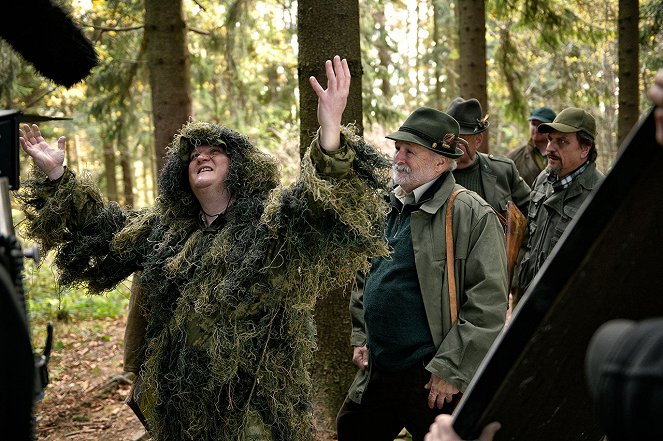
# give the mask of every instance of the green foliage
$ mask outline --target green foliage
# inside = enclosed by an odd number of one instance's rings
[[[27,260],[24,275],[24,286],[31,321],[38,323],[61,320],[68,321],[76,321],[88,319],[116,318],[126,314],[128,307],[130,281],[121,284],[115,289],[103,295],[92,295],[80,290],[73,290],[65,288],[57,284],[55,274],[49,258],[39,266]]]
[[[296,27],[293,14],[296,9],[290,1],[280,2],[257,2],[229,1],[220,3],[212,2],[200,2],[204,8],[194,7],[187,11],[187,20],[192,31],[189,35],[189,47],[192,57],[191,70],[195,112],[197,118],[226,125],[248,135],[259,145],[272,152],[281,149],[283,130],[298,136],[298,113],[295,100],[297,84],[296,73],[297,60],[294,42]]]
[[[644,50],[642,54],[642,62],[650,72],[655,71],[663,66],[663,4],[658,0],[641,1],[640,27],[641,31],[641,39],[640,43]]]
[[[526,116],[531,108],[547,104],[557,110],[570,105],[584,107],[597,117],[599,132],[599,168],[606,169],[616,151],[617,79],[617,1],[491,0],[486,3],[488,93],[489,99],[491,150],[500,154],[525,142],[528,135]],[[0,101],[4,107],[55,116],[74,116],[74,123],[47,123],[45,133],[54,138],[63,134],[78,140],[78,156],[70,158],[72,167],[91,170],[103,189],[106,185],[102,147],[110,145],[119,164],[119,152],[128,152],[131,164],[145,176],[144,182],[134,182],[139,206],[151,205],[154,194],[152,115],[148,77],[149,67],[141,60],[143,5],[139,0],[92,1],[86,2],[63,1],[98,49],[102,63],[86,81],[71,89],[58,88],[42,78],[0,40]],[[224,124],[248,135],[255,144],[277,156],[285,166],[286,179],[291,180],[298,165],[297,145],[299,132],[298,118],[296,4],[293,0],[200,0],[184,3],[191,60],[192,95],[195,118]],[[364,126],[376,128],[377,137],[398,125],[414,108],[425,105],[443,109],[459,93],[457,68],[459,35],[455,19],[459,1],[385,0],[359,1],[363,76]],[[641,110],[648,108],[644,89],[662,63],[663,8],[658,0],[641,0]]]

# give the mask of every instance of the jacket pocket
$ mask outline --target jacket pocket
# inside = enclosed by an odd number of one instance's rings
[[[528,210],[528,217],[530,222],[535,219],[538,212],[544,200],[545,194],[541,192],[535,192],[532,196],[530,202]]]
[[[579,207],[572,205],[567,205],[563,207],[563,211],[558,223],[556,224],[553,236],[551,240],[551,244],[550,249],[554,247],[568,227],[568,226],[573,219],[575,217]]]

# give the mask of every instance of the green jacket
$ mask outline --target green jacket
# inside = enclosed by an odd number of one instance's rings
[[[360,268],[368,269],[368,257],[388,254],[382,231],[385,217],[384,194],[390,162],[348,129],[343,129],[342,148],[333,154],[323,154],[316,139],[303,159],[299,180],[288,188],[279,185],[276,162],[235,131],[213,124],[189,121],[175,137],[159,180],[159,197],[154,208],[138,211],[121,210],[116,203],[105,203],[94,183],[67,172],[58,182],[49,182],[43,174],[24,184],[22,196],[29,235],[54,251],[61,283],[86,286],[92,293],[108,290],[134,272],[146,324],[139,360],[143,389],[139,402],[154,440],[228,440],[259,439],[312,441],[311,382],[309,371],[315,346],[315,328],[312,313],[317,297],[330,289],[346,285]],[[222,222],[207,228],[200,222],[200,207],[189,186],[187,170],[191,148],[202,144],[217,145],[224,142],[230,162],[226,184],[234,198]]]
[[[542,157],[536,146],[532,145],[531,142],[508,153],[508,158],[513,160],[520,175],[531,188],[536,180],[536,179],[543,169],[536,161],[535,156],[541,157],[541,162],[545,164],[545,158]]]
[[[524,255],[515,272],[514,279],[517,284],[517,298],[525,293],[534,277],[550,254],[560,238],[584,201],[598,186],[604,177],[602,173],[596,169],[595,163],[590,163],[582,174],[576,177],[569,187],[559,192],[552,192],[552,184],[548,182],[549,171],[540,174],[535,183],[528,212],[528,240],[523,249]]]
[[[480,196],[494,208],[499,214],[506,215],[506,205],[508,201],[513,201],[522,212],[526,213],[530,198],[530,186],[521,178],[515,165],[510,159],[500,156],[478,152],[477,154],[479,163],[483,190],[485,194]]]
[[[453,230],[455,257],[455,274],[457,289],[458,321],[452,328],[451,323],[446,267],[445,214],[448,200],[454,189],[463,188],[455,184],[453,176],[449,175],[434,196],[423,203],[418,211],[412,213],[410,222],[416,267],[428,323],[437,352],[433,359],[427,364],[426,369],[463,390],[467,387],[479,364],[504,325],[507,303],[507,271],[503,229],[490,206],[473,192],[465,191],[458,195],[453,206]],[[363,291],[354,289],[350,303],[350,309],[353,327],[350,341],[353,346],[363,346],[366,342],[367,331],[363,318]],[[371,360],[369,347],[369,365],[366,370],[359,370],[347,396],[352,400],[359,403],[370,377]]]

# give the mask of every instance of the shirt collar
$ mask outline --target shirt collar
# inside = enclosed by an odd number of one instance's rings
[[[565,189],[569,187],[572,182],[580,175],[585,171],[589,164],[589,161],[587,161],[584,163],[574,171],[570,173],[564,177],[560,179],[558,178],[556,173],[551,173],[548,177],[548,182],[551,183],[554,191],[560,191]]]
[[[400,185],[396,187],[393,191],[394,195],[403,205],[410,204],[417,204],[426,191],[436,182],[437,178],[436,178],[426,183],[421,185],[413,190],[412,192],[408,193],[405,192]]]

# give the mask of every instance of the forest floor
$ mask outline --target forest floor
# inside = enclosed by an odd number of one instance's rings
[[[142,441],[148,439],[142,426],[131,410],[124,402],[129,393],[131,385],[122,375],[123,341],[125,317],[69,322],[58,322],[54,324],[54,344],[49,365],[50,382],[45,391],[45,397],[35,408],[37,439],[41,441],[65,440],[70,441]],[[331,441],[335,439],[334,434],[319,431],[315,441]],[[32,331],[39,342],[41,332],[38,328]]]
[[[45,398],[35,407],[35,416],[37,423],[37,439],[47,441],[63,440],[80,441],[86,440],[107,441],[138,441],[144,434],[143,426],[124,402],[132,385],[122,377],[123,338],[125,318],[117,319],[84,320],[73,323],[58,322],[54,324],[54,344],[49,365],[50,382],[45,391]]]

